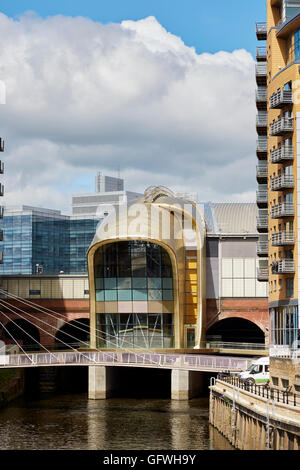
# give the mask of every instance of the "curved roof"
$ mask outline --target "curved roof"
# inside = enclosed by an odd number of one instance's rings
[[[256,219],[258,210],[256,203],[209,203],[211,208],[213,224],[207,226],[208,232],[212,233],[233,234],[257,234]]]

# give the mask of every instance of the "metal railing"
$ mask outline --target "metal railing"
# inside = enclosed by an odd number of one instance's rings
[[[272,270],[272,274],[293,273],[295,272],[295,263],[293,259],[280,259],[282,260],[273,261],[271,265]]]
[[[229,384],[242,390],[244,390],[262,398],[273,400],[275,402],[292,406],[296,407],[300,407],[300,395],[292,393],[288,390],[281,390],[269,387],[270,384],[260,385],[253,383],[248,383],[239,379],[238,377],[231,376],[227,376],[223,374],[218,374],[217,379],[225,383]]]
[[[268,121],[268,119],[267,114],[257,114],[256,119],[256,127],[267,127]]]
[[[279,163],[283,161],[289,160],[293,160],[294,158],[294,150],[293,146],[283,146],[278,148],[270,151],[270,159],[271,163]]]
[[[267,255],[268,253],[268,241],[258,241],[256,247],[256,251],[258,255]]]
[[[257,229],[267,229],[268,227],[268,218],[267,216],[263,217],[262,216],[258,216],[257,218],[257,222],[256,223]]]
[[[294,204],[292,203],[281,203],[283,204],[276,205],[272,207],[271,208],[271,218],[291,217],[294,216]]]
[[[64,352],[20,354],[0,355],[0,368],[43,366],[82,365],[91,366],[102,365],[144,366],[168,368],[174,368],[188,370],[219,371],[219,372],[227,370],[237,371],[241,371],[246,369],[248,365],[248,359],[231,357],[202,355],[163,354],[136,352],[110,352],[98,351],[92,352],[86,351],[82,352],[76,351]]]
[[[269,107],[272,109],[280,108],[284,106],[289,104],[293,104],[293,95],[292,91],[288,90],[279,90],[273,94],[270,98],[269,103]]]
[[[256,202],[258,203],[267,204],[268,200],[268,191],[266,190],[257,190],[256,193]]]
[[[263,139],[258,139],[256,144],[256,148],[257,152],[267,152],[268,150],[268,143],[267,138]]]
[[[294,128],[294,121],[292,117],[290,118],[280,118],[276,121],[271,124],[270,127],[270,135],[273,136],[277,136],[282,135],[286,133],[292,132]]]
[[[264,343],[234,342],[226,342],[218,341],[212,340],[214,341],[207,341],[206,343],[207,347],[219,349],[231,349],[252,350],[260,350],[258,351],[264,350],[268,351],[269,347],[269,346]]]
[[[257,280],[262,281],[268,281],[269,276],[269,272],[268,267],[258,267],[257,270]]]
[[[266,60],[267,58],[267,48],[263,46],[258,46],[256,49],[256,59],[259,60]]]
[[[267,64],[266,62],[256,63],[256,76],[259,77],[266,77],[267,73]]]
[[[256,34],[258,39],[263,39],[264,41],[267,37],[267,23],[265,22],[257,22],[256,25]]]
[[[263,165],[260,165],[256,166],[256,177],[258,178],[262,178],[264,179],[268,177],[268,168],[267,164]]]
[[[4,152],[4,141],[1,137],[0,140],[0,152]]]
[[[276,191],[284,189],[294,188],[294,176],[292,175],[284,175],[286,174],[271,178],[271,182],[270,187],[272,191]]]
[[[279,231],[281,232],[273,233],[271,235],[271,244],[272,246],[276,246],[293,245],[295,242],[295,236],[294,232],[290,231]]]
[[[267,87],[258,87],[256,91],[256,102],[267,102]]]

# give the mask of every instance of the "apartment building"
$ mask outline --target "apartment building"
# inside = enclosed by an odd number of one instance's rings
[[[299,292],[299,268],[300,264],[299,235],[300,226],[298,222],[300,198],[299,190],[300,172],[299,164],[300,138],[300,0],[267,0],[267,22],[256,24],[256,33],[259,44],[257,48],[256,79],[257,86],[256,97],[257,117],[256,121],[257,137],[257,145],[256,150],[258,161],[256,177],[258,185],[257,192],[257,204],[258,208],[257,229],[259,233],[257,252],[259,259],[258,280],[269,282],[269,308],[271,344],[278,347],[298,348],[299,320],[298,306]]]

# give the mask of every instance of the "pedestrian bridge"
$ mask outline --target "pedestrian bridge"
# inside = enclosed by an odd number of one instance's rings
[[[97,351],[71,351],[69,352],[56,352],[0,355],[0,368],[14,368],[66,366],[114,366],[135,367],[154,368],[173,369],[190,371],[213,372],[236,372],[247,369],[250,358],[224,356],[183,354],[164,354],[127,352],[119,351],[115,352]]]

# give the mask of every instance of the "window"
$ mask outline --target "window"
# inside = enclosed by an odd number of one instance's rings
[[[289,297],[293,297],[294,293],[294,282],[293,278],[287,278],[286,281],[286,296]]]

